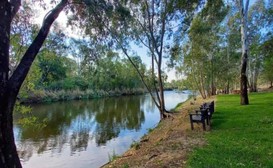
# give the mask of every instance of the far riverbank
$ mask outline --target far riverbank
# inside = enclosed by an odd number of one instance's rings
[[[31,92],[20,94],[19,98],[18,99],[20,103],[33,104],[39,103],[56,102],[60,101],[79,100],[83,100],[101,98],[132,95],[138,95],[147,93],[146,89],[141,88],[137,88],[139,89],[127,89],[119,90],[119,89],[107,91],[101,90],[89,90],[91,89],[85,90],[78,90],[80,89],[72,90],[57,90],[53,91],[49,90],[36,90]]]

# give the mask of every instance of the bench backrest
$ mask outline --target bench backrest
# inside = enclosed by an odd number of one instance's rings
[[[214,113],[214,101],[212,101],[209,105],[209,109],[211,113]]]
[[[209,110],[209,113],[210,115],[214,113],[214,101],[213,101],[209,103],[204,103],[200,106],[200,110],[205,109]]]

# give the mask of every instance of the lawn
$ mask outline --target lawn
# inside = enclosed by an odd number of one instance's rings
[[[255,93],[249,95],[250,105],[244,106],[240,105],[240,99],[239,95],[223,95],[217,96],[216,109],[212,119],[211,131],[205,134],[205,138],[207,141],[207,145],[201,148],[196,148],[189,157],[187,164],[187,167],[194,168],[204,167],[211,168],[231,168],[238,167],[255,168],[259,167],[266,168],[273,168],[273,93]]]

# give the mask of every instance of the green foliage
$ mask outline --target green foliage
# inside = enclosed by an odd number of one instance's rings
[[[219,35],[221,25],[223,22],[228,10],[228,7],[221,0],[217,1],[208,1],[202,9],[200,13],[196,15],[192,21],[190,29],[188,34],[189,36],[188,43],[184,43],[182,50],[183,61],[177,65],[176,69],[182,72],[187,78],[184,82],[184,86],[190,89],[194,90],[198,90],[203,98],[205,98],[209,95],[215,94],[216,82],[214,81],[218,81],[219,76],[216,72],[222,72],[223,64],[219,63],[225,62],[221,53],[221,49],[219,45],[218,45],[221,41],[220,33]]]
[[[228,5],[226,8],[226,5],[224,1],[222,0],[208,0],[205,6],[201,12],[201,16],[206,20],[208,24],[214,24],[220,22],[225,18],[227,13],[229,9]]]
[[[28,74],[20,90],[20,92],[19,94],[20,98],[27,98],[29,95],[29,93],[35,91],[37,86],[38,86],[40,79],[42,75],[41,71],[38,65],[37,66],[37,61],[35,61],[32,66],[29,73]]]
[[[23,102],[49,102],[61,100],[66,100],[88,98],[111,96],[125,94],[136,94],[146,92],[139,77],[133,66],[126,59],[120,59],[118,53],[108,50],[96,48],[97,58],[93,58],[89,55],[94,53],[94,49],[90,48],[89,44],[84,41],[76,40],[74,50],[79,49],[75,53],[77,58],[81,58],[79,63],[77,64],[75,60],[65,57],[66,53],[62,51],[65,46],[60,45],[60,48],[56,47],[60,42],[62,44],[62,36],[60,35],[53,34],[45,44],[46,48],[43,49],[31,68],[29,74],[20,91],[20,100]],[[146,72],[146,68],[139,57],[133,57],[133,60],[144,75]]]
[[[39,56],[39,66],[41,70],[42,74],[41,82],[39,83],[48,85],[47,84],[54,81],[57,81],[66,77],[66,72],[67,70],[65,64],[64,57],[60,57],[54,54],[54,52],[45,52]]]
[[[153,128],[149,128],[148,131],[148,133],[151,133],[154,129]]]
[[[112,154],[109,154],[108,152],[108,158],[109,162],[111,162],[117,159],[118,157],[119,156],[115,153],[114,149]]]
[[[15,114],[16,113],[20,113],[24,115],[30,114],[32,109],[30,106],[28,106],[20,105],[19,102],[16,102],[14,109]]]
[[[34,129],[41,129],[47,126],[47,119],[43,119],[41,122],[37,117],[32,116],[28,117],[22,118],[18,120],[18,124],[22,125],[24,127],[28,127]]]
[[[271,82],[271,86],[272,85],[273,79],[273,72],[272,74],[273,68],[273,36],[272,38],[264,42],[261,48],[262,48],[264,56],[265,56],[264,60],[263,67],[262,75],[264,79]]]
[[[31,115],[32,109],[30,106],[27,106],[19,104],[19,102],[16,102],[14,109],[14,113],[21,116],[19,120],[18,118],[18,124],[22,125],[24,127],[28,127],[34,129],[40,129],[46,126],[47,124],[47,120],[46,118],[41,121],[36,117]]]
[[[131,145],[130,147],[136,149],[134,150],[138,150],[140,147],[140,142],[138,142],[134,141]]]
[[[129,166],[126,162],[125,164],[123,164],[122,168],[129,168]]]
[[[196,168],[201,167],[246,167],[250,168],[263,167],[273,167],[272,154],[273,148],[272,144],[273,130],[273,121],[272,123],[273,114],[272,105],[273,93],[256,93],[248,95],[251,101],[251,104],[247,106],[243,106],[239,105],[239,95],[225,95],[217,97],[216,108],[212,121],[212,128],[211,132],[205,135],[208,144],[201,148],[194,150],[189,159],[188,166]]]

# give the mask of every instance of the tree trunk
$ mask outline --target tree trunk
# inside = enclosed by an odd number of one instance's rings
[[[17,93],[11,90],[13,89],[9,87],[7,87],[4,94],[0,97],[0,106],[1,116],[0,121],[1,125],[0,130],[0,145],[1,143],[0,150],[0,159],[1,157],[0,163],[0,167],[7,168],[13,167],[18,168],[22,167],[20,163],[19,157],[18,157],[15,143],[14,139],[13,128],[13,114],[12,116],[13,109],[16,99]]]
[[[9,60],[10,32],[11,22],[14,15],[17,11],[14,10],[19,8],[20,4],[20,0],[12,0],[8,1],[0,1],[0,15],[4,17],[0,21],[0,63],[0,168],[20,168],[22,167],[18,156],[14,139],[13,128],[13,114],[12,114],[17,95],[21,86],[29,71],[30,67],[41,47],[49,32],[51,26],[60,13],[67,4],[69,0],[63,0],[47,15],[39,32],[37,36],[32,43],[24,55],[21,61],[11,77],[8,79],[9,68]]]
[[[257,92],[257,85],[258,75],[257,70],[253,70],[256,72],[253,72],[252,80],[251,83],[250,88],[250,92]]]
[[[253,67],[252,71],[250,67],[249,66],[249,71],[250,75],[249,77],[250,83],[249,81],[250,85],[249,83],[250,87],[249,85],[250,92],[257,92],[257,83],[259,74],[260,64],[258,59],[257,61],[257,57],[253,63]]]
[[[213,74],[212,75],[211,88],[211,96],[216,95],[216,89],[217,91],[215,84]]]
[[[258,92],[258,87],[257,86],[259,73],[260,65],[260,64],[257,60],[256,64],[255,68],[256,66],[254,73],[254,79],[253,83],[254,87],[253,89],[255,89],[252,91],[257,92]]]
[[[163,83],[162,78],[161,68],[158,68],[158,76],[159,86],[160,98],[159,102],[160,100],[160,109],[161,119],[165,118],[166,116],[164,114],[166,111],[165,106],[164,91]]]
[[[230,87],[230,83],[228,78],[227,85],[225,90],[225,94],[229,94]]]
[[[211,62],[211,96],[216,95],[216,88],[215,83],[214,72],[215,74],[214,65],[214,61],[213,63],[214,59],[212,55]]]
[[[0,16],[4,16],[0,20],[0,78],[0,167],[2,168],[17,167],[22,167],[20,163],[19,156],[18,158],[16,147],[14,140],[13,129],[13,120],[12,113],[14,102],[16,98],[12,92],[10,87],[8,87],[9,69],[9,55],[10,37],[11,21],[12,23],[13,13],[12,8],[15,8],[10,2],[6,1],[0,1]],[[19,4],[20,6],[20,1]]]
[[[164,18],[162,22],[161,29],[161,36],[159,42],[160,42],[159,51],[157,47],[157,43],[154,36],[153,29],[154,24],[150,25],[150,30],[152,37],[153,40],[152,41],[153,51],[158,54],[157,55],[158,57],[157,56],[158,61],[156,61],[156,57],[154,57],[154,61],[158,62],[157,63],[158,82],[159,86],[159,100],[158,100],[160,105],[160,109],[161,119],[163,119],[167,117],[168,116],[164,114],[167,112],[165,108],[164,90],[164,88],[162,78],[162,70],[161,68],[162,64],[162,60],[163,54],[162,56],[163,48],[164,38],[165,32],[166,16],[164,13],[162,17]],[[154,15],[154,7],[155,3],[153,0],[152,8],[153,12],[152,12]]]
[[[242,63],[241,74],[240,84],[241,96],[241,105],[247,105],[249,104],[248,95],[247,84],[248,82],[246,73],[246,69],[247,61],[246,62],[247,57],[247,53],[244,53],[243,59],[245,60],[241,61],[244,63]]]
[[[247,28],[247,18],[248,10],[249,0],[246,1],[246,4],[244,8],[244,5],[243,0],[240,0],[240,5],[241,23],[241,34],[242,48],[241,65],[241,69],[240,76],[241,74],[240,81],[241,99],[241,105],[248,105],[249,103],[247,85],[248,82],[246,72],[247,68],[248,54],[248,47]]]

